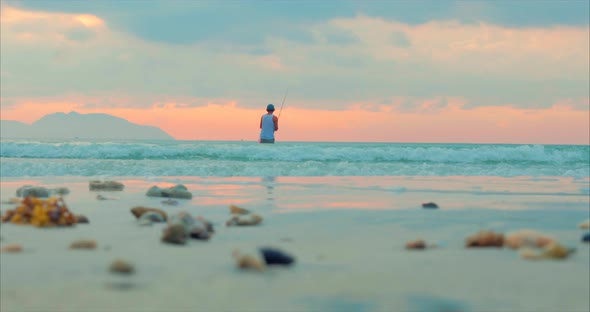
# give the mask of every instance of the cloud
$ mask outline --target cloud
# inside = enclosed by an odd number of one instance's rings
[[[589,38],[588,26],[564,26],[515,28],[486,23],[465,23],[454,20],[433,20],[419,25],[375,16],[357,15],[299,24],[285,24],[286,33],[269,31],[261,42],[244,40],[235,42],[223,37],[208,36],[197,42],[188,42],[181,45],[148,40],[120,29],[101,16],[84,13],[30,11],[4,5],[2,11],[1,43],[3,82],[0,89],[4,98],[56,97],[77,94],[97,97],[95,101],[87,101],[85,105],[105,106],[122,105],[150,107],[151,103],[174,101],[179,98],[216,99],[237,99],[238,105],[255,108],[263,103],[280,99],[285,88],[291,87],[290,102],[302,108],[316,108],[314,103],[323,102],[322,109],[341,110],[360,102],[374,103],[393,98],[440,99],[457,96],[465,101],[464,108],[503,105],[526,108],[548,108],[565,99],[578,103],[588,98]],[[411,99],[407,104],[386,108],[427,112],[437,108],[412,105]],[[110,96],[131,98],[118,104],[103,100]],[[180,15],[182,7],[171,7],[160,3],[163,7]],[[199,31],[215,31],[215,27],[203,24]],[[193,106],[206,101],[184,101]],[[295,40],[290,37],[291,32],[300,34]],[[204,2],[201,9],[208,11]]]

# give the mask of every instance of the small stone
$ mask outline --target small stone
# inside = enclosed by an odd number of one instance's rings
[[[585,233],[582,237],[581,240],[582,242],[586,242],[589,243],[590,241],[590,232],[587,232],[589,233]]]
[[[161,239],[163,242],[175,244],[186,244],[187,232],[183,224],[170,224],[163,230],[163,234]]]
[[[426,248],[426,244],[424,240],[420,239],[416,240],[407,242],[405,246],[406,249],[414,250],[417,249],[421,250]]]
[[[87,223],[85,224],[89,223],[89,219],[86,216],[82,215],[78,215],[76,216],[77,222],[78,223]]]
[[[188,190],[184,185],[180,184],[168,189],[164,189],[162,192],[163,197],[168,197],[184,199],[191,199],[192,197],[192,193],[188,191]]]
[[[207,231],[205,227],[200,225],[195,225],[197,226],[193,226],[188,235],[192,238],[200,240],[209,240],[211,236],[211,234]]]
[[[136,271],[135,270],[133,265],[123,260],[119,259],[117,259],[110,264],[109,270],[111,273],[128,275],[132,274]]]
[[[201,222],[205,225],[206,229],[209,233],[215,233],[214,228],[212,223],[204,218],[205,217],[199,216],[195,219]]]
[[[168,188],[161,188],[157,186],[153,186],[147,191],[146,195],[152,197],[166,197],[170,198],[191,199],[192,197],[192,193],[188,191],[188,190],[183,184],[179,184],[175,186]]]
[[[226,226],[251,226],[260,224],[263,220],[264,219],[260,216],[256,214],[249,214],[247,215],[234,215],[231,219],[226,222]]]
[[[267,265],[284,265],[289,266],[295,262],[295,258],[292,256],[280,250],[275,248],[265,247],[260,247],[259,250],[264,260]]]
[[[22,252],[23,250],[22,246],[19,244],[11,244],[3,247],[0,251],[4,253],[15,253]]]
[[[121,191],[124,189],[124,185],[122,183],[114,181],[105,181],[95,180],[89,182],[89,190],[93,191],[94,190],[115,191]]]
[[[172,216],[169,220],[170,225],[171,224],[180,224],[184,226],[185,228],[185,232],[190,232],[194,224],[197,222],[188,212],[182,211],[177,214]]]
[[[49,197],[50,192],[48,188],[42,187],[37,187],[29,185],[25,185],[16,190],[16,196],[19,197],[28,197],[45,198]]]
[[[503,234],[492,232],[494,231],[488,231],[484,230],[477,233],[471,236],[466,239],[466,247],[502,247],[504,238]]]
[[[70,190],[66,187],[57,187],[59,188],[54,188],[52,191],[53,194],[62,195],[60,196],[66,195],[70,193]]]
[[[167,220],[167,214],[162,210],[154,208],[150,208],[139,206],[138,206],[131,209],[131,213],[137,218],[139,219],[144,213],[151,212],[155,212],[160,214],[163,216],[164,220]]]
[[[424,208],[434,209],[438,209],[439,208],[437,204],[433,202],[429,202],[427,203],[423,203],[422,206]]]
[[[141,215],[141,216],[139,219],[140,222],[147,220],[148,220],[151,222],[155,222],[157,223],[166,221],[162,215],[163,214],[161,214],[157,212],[149,211],[145,213]]]
[[[92,240],[79,240],[71,243],[69,249],[96,249],[97,245],[96,241]]]
[[[156,186],[151,186],[153,187],[149,188],[146,194],[146,196],[153,197],[161,197],[161,190],[160,188]]]
[[[231,215],[232,214],[236,214],[243,215],[248,214],[251,212],[248,210],[234,205],[230,205],[229,207]]]
[[[590,227],[590,219],[588,219],[584,221],[579,224],[578,227],[581,229],[589,229]]]

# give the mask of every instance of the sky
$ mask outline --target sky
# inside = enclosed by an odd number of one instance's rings
[[[590,144],[590,5],[588,0],[436,1],[371,0],[359,1],[231,0],[209,1],[201,0],[0,0],[0,119],[31,123],[53,112],[107,113],[136,123],[157,126],[178,140],[258,140],[260,119],[268,103],[274,103],[280,116],[276,141],[434,142],[451,143]]]

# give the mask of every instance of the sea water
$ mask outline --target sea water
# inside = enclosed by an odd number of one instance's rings
[[[590,145],[488,144],[363,143],[307,142],[279,142],[275,144],[261,144],[250,141],[149,141],[43,140],[3,139],[0,144],[0,177],[70,176],[91,177],[131,176],[148,177],[182,176],[191,177],[263,177],[292,176],[296,177],[349,176],[424,176],[565,177],[587,179],[590,173]]]

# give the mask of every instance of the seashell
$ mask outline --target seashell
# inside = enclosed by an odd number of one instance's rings
[[[405,246],[406,249],[424,249],[426,248],[426,244],[424,240],[420,239],[416,240],[407,242]]]
[[[22,199],[21,204],[14,209],[6,211],[6,213],[2,218],[2,222],[10,222],[16,224],[30,224],[37,227],[66,226],[72,226],[77,222],[76,218],[68,209],[63,198],[52,197],[47,199],[43,199],[29,196]]]
[[[584,242],[590,242],[590,232],[589,232],[587,233],[586,233],[582,236],[581,241]]]
[[[260,247],[259,250],[264,260],[267,265],[290,265],[295,262],[295,258],[292,256],[278,249],[269,247]]]
[[[422,206],[424,208],[434,209],[438,209],[439,208],[437,204],[433,202],[429,202],[427,203],[423,203]]]
[[[256,225],[260,224],[263,220],[264,219],[260,216],[256,214],[250,214],[246,215],[234,215],[231,219],[226,222],[226,226],[247,226]]]
[[[77,215],[76,218],[77,219],[77,223],[89,223],[89,219],[86,216],[82,215]]]
[[[162,215],[162,214],[156,212],[150,211],[141,215],[141,216],[139,219],[140,223],[142,221],[148,220],[151,222],[164,222],[166,221]]]
[[[79,241],[75,241],[70,244],[69,249],[95,249],[97,245],[96,241],[92,240],[77,240]]]
[[[89,181],[89,190],[93,191],[94,190],[115,191],[120,191],[124,189],[124,185],[122,183],[114,181],[105,181],[96,180],[92,181]]]
[[[545,258],[559,259],[563,259],[567,258],[570,254],[574,252],[574,250],[565,247],[556,242],[552,242],[545,247],[542,254]]]
[[[186,244],[187,232],[183,224],[170,224],[165,227],[161,240],[163,242],[175,244]]]
[[[584,221],[579,224],[578,227],[581,229],[589,229],[590,227],[590,219],[588,219]]]
[[[571,249],[563,246],[556,242],[552,242],[540,250],[529,246],[522,247],[520,254],[521,258],[529,260],[550,259],[565,259],[575,251],[575,249]]]
[[[259,259],[250,255],[245,255],[241,254],[238,250],[234,250],[232,254],[234,258],[236,261],[236,266],[241,269],[248,270],[254,270],[260,272],[264,271],[265,267],[262,261]]]
[[[109,271],[112,273],[129,275],[134,273],[135,272],[135,268],[132,264],[120,259],[117,259],[110,264]]]
[[[525,246],[532,247],[536,247],[541,248],[555,241],[553,238],[533,230],[525,229],[514,232],[508,233],[505,237],[504,241],[504,245],[509,247],[513,249],[517,249]]]
[[[164,220],[167,220],[167,214],[162,210],[154,208],[150,208],[139,206],[138,206],[131,209],[131,213],[137,218],[139,219],[144,213],[151,212],[155,212],[160,214],[163,216]]]
[[[524,259],[531,260],[538,260],[543,258],[543,257],[536,249],[529,247],[523,247],[520,252],[520,257]]]
[[[482,230],[466,239],[466,247],[502,247],[504,238],[503,234],[499,233],[496,233],[492,231]]]
[[[4,253],[13,253],[22,252],[23,250],[22,246],[19,244],[10,244],[5,246],[0,250],[0,251]]]
[[[238,214],[243,215],[248,214],[251,212],[248,210],[234,205],[230,205],[229,207],[231,215],[232,214]]]

